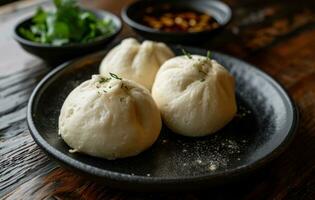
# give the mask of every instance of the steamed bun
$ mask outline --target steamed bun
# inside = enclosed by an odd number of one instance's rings
[[[160,110],[164,121],[169,128],[175,132],[182,135],[195,137],[207,135],[215,132],[222,128],[230,121],[231,121],[237,110],[235,95],[235,86],[234,79],[225,68],[215,61],[203,56],[193,55],[190,59],[185,56],[174,57],[163,64],[157,74],[152,90],[152,95]]]
[[[158,70],[163,63],[170,58],[174,57],[174,53],[163,43],[150,41],[144,41],[141,45],[137,40],[133,38],[123,39],[120,44],[112,49],[105,57],[102,61],[100,67],[100,75],[106,75],[110,72],[114,73],[123,78],[129,79],[141,84],[150,90],[154,81],[155,76]]]
[[[91,79],[84,82],[73,90],[68,96],[63,104],[59,118],[59,132],[64,141],[75,151],[81,152],[89,155],[109,159],[123,158],[136,155],[148,148],[155,142],[159,135],[161,127],[161,120],[160,113],[148,90],[142,86],[132,81],[122,79],[111,74],[112,77],[108,76],[93,75]]]

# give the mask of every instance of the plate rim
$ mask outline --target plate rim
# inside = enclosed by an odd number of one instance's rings
[[[213,172],[210,174],[206,174],[190,176],[172,177],[156,177],[136,175],[127,174],[98,168],[77,160],[64,154],[56,149],[45,140],[37,129],[34,123],[32,112],[34,108],[36,97],[42,93],[40,93],[42,89],[47,83],[52,78],[60,72],[75,63],[90,57],[96,56],[100,54],[103,54],[109,50],[107,49],[89,54],[83,57],[67,61],[51,71],[42,78],[33,91],[29,99],[27,107],[27,124],[30,133],[37,145],[47,154],[63,164],[89,175],[104,179],[105,178],[112,181],[120,181],[132,183],[153,184],[170,184],[196,182],[215,179],[224,178],[247,174],[262,167],[279,156],[291,143],[296,133],[299,126],[299,113],[297,105],[284,87],[271,76],[257,67],[235,57],[215,51],[210,51],[219,56],[223,56],[237,61],[238,62],[243,63],[251,67],[251,69],[255,70],[279,92],[284,100],[286,100],[292,112],[292,123],[290,128],[286,134],[286,136],[282,142],[268,154],[259,159],[251,164],[243,165],[225,171]],[[170,45],[171,47],[176,48],[184,47],[188,49],[205,50],[204,48],[199,48],[180,45]]]

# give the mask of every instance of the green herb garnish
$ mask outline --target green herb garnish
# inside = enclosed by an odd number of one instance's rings
[[[27,28],[21,28],[17,31],[25,38],[32,41],[41,43],[50,44],[58,46],[71,43],[85,43],[94,40],[98,37],[103,36],[107,36],[112,35],[115,29],[115,26],[111,20],[107,20],[101,19],[91,12],[80,9],[78,5],[76,0],[54,0],[55,11],[46,11],[39,7],[36,12],[32,19],[32,25]]]
[[[190,59],[192,59],[192,57],[190,53],[183,49],[181,49],[183,54],[189,58]]]
[[[106,78],[108,77],[105,78],[101,77],[99,81],[99,83],[103,83],[107,82],[112,78]]]
[[[110,76],[116,79],[121,80],[123,79],[121,78],[115,74],[110,72],[109,71]]]
[[[207,58],[211,60],[211,51],[208,50],[207,53]]]

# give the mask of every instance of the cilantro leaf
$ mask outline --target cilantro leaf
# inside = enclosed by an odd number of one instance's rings
[[[19,33],[25,38],[32,41],[37,42],[50,44],[55,45],[62,45],[70,43],[83,43],[88,42],[97,38],[101,36],[108,36],[112,34],[115,30],[115,26],[111,20],[99,19],[94,13],[82,10],[79,7],[76,0],[53,0],[56,9],[53,11],[46,11],[39,7],[36,12],[32,19],[32,24],[29,28],[25,27],[23,29],[19,29]]]

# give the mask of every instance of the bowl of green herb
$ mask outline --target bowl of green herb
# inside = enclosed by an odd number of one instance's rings
[[[41,58],[49,64],[54,65],[61,63],[65,61],[103,48],[118,35],[121,30],[122,26],[121,20],[113,14],[108,11],[87,9],[80,7],[75,0],[53,0],[55,9],[47,11],[42,8],[38,8],[35,14],[16,25],[14,32],[14,38],[26,51]]]

